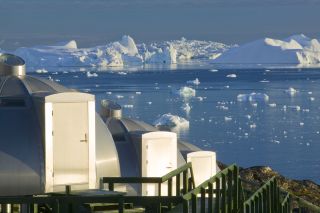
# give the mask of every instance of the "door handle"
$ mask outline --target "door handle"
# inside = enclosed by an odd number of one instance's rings
[[[87,134],[85,134],[85,139],[81,140],[80,141],[80,142],[84,142],[87,143],[88,142],[87,138]]]

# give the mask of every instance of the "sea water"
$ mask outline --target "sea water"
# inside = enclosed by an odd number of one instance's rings
[[[309,179],[320,183],[320,73],[320,69],[217,69],[205,68],[200,66],[199,68],[179,69],[142,69],[100,72],[91,69],[89,76],[85,67],[79,71],[73,71],[68,68],[62,68],[59,72],[36,74],[31,74],[51,79],[70,88],[95,94],[97,102],[97,111],[100,99],[111,99],[122,105],[124,116],[152,123],[162,115],[168,113],[182,117],[189,121],[189,128],[175,129],[181,139],[194,144],[203,149],[216,151],[218,160],[228,164],[235,163],[240,166],[245,167],[260,165],[266,165],[286,176],[298,179]],[[186,85],[196,91],[195,96],[185,98],[180,96],[175,92]],[[254,93],[258,95],[243,99],[241,95],[248,97]],[[186,111],[185,106],[190,106]]]

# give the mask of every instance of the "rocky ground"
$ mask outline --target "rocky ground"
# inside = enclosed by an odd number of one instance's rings
[[[243,181],[243,185],[246,190],[253,192],[257,190],[261,186],[274,176],[277,178],[278,184],[282,189],[291,193],[296,196],[300,197],[311,203],[315,205],[320,206],[320,186],[314,182],[309,180],[295,180],[287,178],[283,176],[269,167],[265,166],[253,166],[255,167],[244,168],[240,168],[240,176]],[[219,167],[226,168],[226,166],[219,161]]]
[[[269,167],[263,166],[258,166],[254,167],[250,167],[245,169],[240,169],[240,175],[242,179],[253,185],[262,185],[274,176],[276,176],[278,185],[283,189],[314,204],[320,207],[320,186],[312,181],[308,180],[293,180],[285,177],[273,170]]]

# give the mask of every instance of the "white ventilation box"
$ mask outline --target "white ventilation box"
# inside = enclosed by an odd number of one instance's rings
[[[211,151],[195,151],[197,152],[192,152],[187,154],[187,162],[191,162],[194,176],[195,185],[196,187],[213,176],[217,173],[216,160],[216,153]]]
[[[161,177],[177,168],[177,136],[175,133],[162,131],[157,131],[155,132],[149,132],[137,134],[134,136],[135,140],[134,140],[137,145],[139,151],[141,151],[141,177]],[[157,184],[142,184],[141,194],[145,196],[154,196],[158,195],[158,188]],[[161,189],[162,195],[167,195],[167,183],[163,183]],[[175,191],[175,184],[173,180],[173,191]]]

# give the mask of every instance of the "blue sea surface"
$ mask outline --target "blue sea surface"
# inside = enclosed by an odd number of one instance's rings
[[[210,71],[210,67],[203,67],[197,68],[181,69],[154,69],[111,71],[96,71],[98,77],[88,78],[85,71],[73,71],[65,67],[63,72],[41,74],[31,73],[34,75],[52,79],[68,87],[96,95],[98,111],[100,99],[111,99],[124,106],[123,111],[124,116],[141,120],[152,123],[163,114],[169,113],[186,118],[190,122],[189,129],[178,131],[179,137],[204,149],[216,151],[218,160],[228,164],[235,163],[243,167],[266,165],[286,176],[297,179],[310,179],[320,184],[320,69],[221,69],[216,72]],[[237,101],[237,95],[242,94],[249,94],[254,92],[268,94],[269,101],[258,100],[254,103],[249,101]],[[172,92],[184,86],[188,86],[196,89],[196,97],[187,100]],[[189,115],[182,109],[182,105],[187,102],[192,107]],[[186,82],[198,78],[201,85],[191,85]],[[298,92],[291,96],[287,91],[290,87],[295,88]],[[237,78],[227,78],[228,74],[236,74]]]

